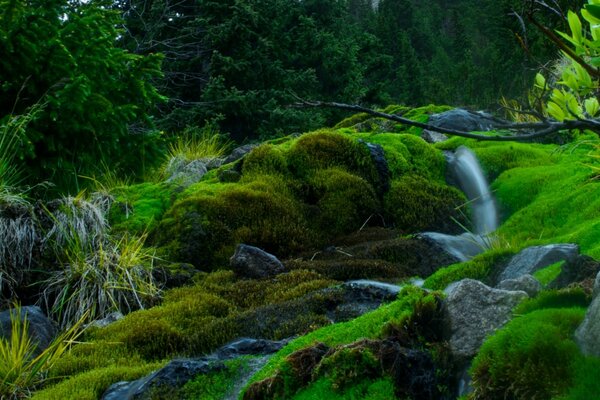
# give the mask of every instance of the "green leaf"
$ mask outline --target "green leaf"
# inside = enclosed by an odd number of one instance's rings
[[[538,72],[535,77],[535,86],[541,89],[544,89],[546,86],[546,80],[544,76],[540,73]]]
[[[583,36],[582,31],[582,25],[580,20],[577,14],[571,11],[569,11],[567,16],[569,25],[573,39],[579,44],[581,41]]]
[[[554,102],[550,101],[547,106],[548,112],[550,116],[551,116],[558,121],[562,121],[561,122],[565,119],[565,115],[563,111],[560,106]]]
[[[600,22],[600,5],[591,4],[587,4],[584,6],[586,11]],[[585,19],[585,14],[584,17]]]

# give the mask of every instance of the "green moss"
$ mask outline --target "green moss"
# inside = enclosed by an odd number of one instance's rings
[[[547,285],[555,279],[561,272],[564,261],[560,261],[550,265],[535,272],[533,275],[543,286]]]
[[[379,206],[374,189],[367,181],[360,177],[337,168],[332,168],[323,170],[317,170],[309,180],[311,194],[318,209],[318,231],[325,232],[327,237],[332,237],[357,230],[362,226],[369,216],[379,211]]]
[[[506,249],[494,249],[486,252],[475,257],[471,260],[465,262],[454,264],[439,270],[425,280],[424,287],[436,290],[442,290],[452,283],[467,278],[482,280],[489,283],[493,282],[495,275],[499,272],[496,267],[503,264],[508,258],[514,254],[514,250]]]
[[[341,281],[360,279],[399,279],[411,276],[411,272],[409,268],[399,263],[386,262],[379,259],[371,260],[347,258],[339,260],[315,260],[311,261],[293,260],[286,263],[287,267],[292,270],[310,270],[334,280]]]
[[[221,400],[232,391],[236,380],[249,371],[249,364],[250,357],[242,357],[237,359],[224,362],[226,368],[222,370],[213,371],[207,374],[203,374],[185,384],[178,394],[183,399],[193,400],[197,399],[208,400]]]
[[[457,189],[431,181],[417,175],[406,175],[393,181],[390,191],[384,196],[384,208],[387,222],[395,225],[400,232],[409,233],[427,231],[450,232],[460,232],[460,225],[455,221],[461,221],[465,224],[464,219],[458,208],[466,202],[464,195]]]
[[[324,358],[320,363],[314,372],[314,376],[324,377],[330,381],[333,389],[338,391],[346,389],[355,385],[363,380],[377,377],[381,374],[381,370],[378,359],[366,348],[346,347],[342,347]]]
[[[584,317],[585,309],[550,309],[534,311],[512,321],[485,342],[475,359],[471,370],[475,389],[473,399],[508,398],[549,398],[562,394],[573,384],[574,377],[573,368],[583,358],[571,336]]]
[[[174,188],[168,184],[162,183],[157,184],[149,183],[143,183],[141,184],[118,188],[114,190],[115,201],[110,209],[109,220],[114,230],[123,231],[139,234],[150,231],[156,227],[162,216],[175,199]]]
[[[355,385],[350,387],[343,391],[337,391],[332,388],[332,382],[326,378],[321,378],[306,388],[297,393],[293,398],[295,400],[320,400],[324,399],[333,400],[351,399],[372,400],[388,400],[396,398],[394,391],[394,384],[390,378],[384,378],[373,380],[365,379]]]
[[[252,378],[251,383],[256,382],[274,375],[277,370],[284,364],[286,357],[297,350],[308,347],[317,342],[321,342],[329,346],[350,343],[363,338],[379,338],[383,328],[388,321],[394,318],[400,318],[404,314],[408,315],[412,313],[415,303],[428,294],[418,288],[409,286],[402,290],[397,301],[382,306],[376,310],[348,322],[330,325],[294,340],[273,356],[264,368]]]
[[[600,359],[593,357],[584,357],[576,362],[574,366],[573,377],[573,383],[566,394],[555,398],[557,400],[589,400],[597,397],[600,392]]]
[[[288,153],[288,164],[291,171],[298,177],[303,178],[309,176],[315,169],[340,168],[364,178],[373,184],[379,179],[367,147],[348,136],[331,130],[321,130],[303,135],[294,143]]]
[[[154,363],[141,366],[130,365],[105,367],[82,373],[49,388],[34,393],[31,399],[42,400],[62,400],[67,399],[90,400],[98,400],[108,387],[116,382],[134,380],[144,376],[161,367],[164,363]]]
[[[281,177],[262,175],[249,182],[228,187],[214,195],[200,193],[189,196],[175,203],[165,216],[159,230],[158,239],[174,260],[193,263],[198,268],[208,270],[227,265],[228,260],[234,251],[235,244],[242,243],[253,245],[280,256],[291,254],[309,247],[316,241],[315,232],[311,231],[308,225],[303,204],[296,200]]]
[[[515,308],[514,313],[517,315],[523,315],[539,309],[556,308],[572,308],[574,307],[587,308],[591,300],[587,294],[580,288],[566,288],[568,289],[542,291],[534,298],[527,299],[522,302]]]
[[[287,162],[282,151],[270,144],[264,144],[255,148],[248,154],[244,157],[242,170],[243,174],[284,174],[288,173]]]

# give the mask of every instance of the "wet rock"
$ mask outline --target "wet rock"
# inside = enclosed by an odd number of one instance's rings
[[[376,309],[383,304],[392,301],[396,299],[401,287],[387,283],[368,280],[355,280],[344,283],[341,287],[343,291],[343,302],[335,307],[328,315],[333,322],[339,322],[351,320]]]
[[[575,283],[595,278],[600,270],[600,262],[586,255],[579,255],[563,264],[559,275],[548,286],[553,289],[563,288]]]
[[[275,256],[256,247],[243,244],[239,244],[236,249],[234,254],[230,259],[230,265],[235,272],[240,276],[250,278],[257,279],[269,277],[285,272],[285,267]]]
[[[496,126],[506,122],[498,119],[487,113],[470,111],[458,108],[437,114],[434,114],[430,116],[428,124],[432,126],[463,131],[488,131],[492,129]]]
[[[57,328],[55,323],[48,318],[38,306],[26,306],[21,308],[18,318],[22,320],[26,318],[28,322],[28,334],[32,341],[38,344],[33,355],[38,355],[50,345],[57,333]],[[0,337],[10,341],[12,334],[11,312],[14,310],[7,310],[0,313]]]
[[[467,261],[484,251],[485,245],[481,236],[469,233],[465,233],[460,235],[451,235],[435,232],[424,232],[419,234],[419,238],[436,246],[440,251],[453,259],[454,263]]]
[[[528,297],[527,293],[520,291],[509,291],[491,288],[481,282],[470,279],[465,279],[451,285],[445,289],[447,296],[445,303],[446,320],[445,325],[445,335],[448,339],[451,353],[459,363],[463,363],[476,355],[485,338],[508,322],[512,316],[512,310],[519,302]]]
[[[224,159],[222,165],[227,164],[241,159],[242,158],[256,147],[259,146],[256,144],[248,144],[237,147],[233,150],[229,156],[228,156]]]
[[[437,132],[424,129],[421,134],[421,138],[427,142],[432,144],[437,143],[443,142],[449,139],[447,135]]]
[[[584,320],[575,333],[576,340],[583,354],[596,357],[600,357],[600,296],[596,296],[588,308]]]
[[[573,261],[579,254],[579,246],[575,244],[554,244],[542,246],[534,246],[526,248],[514,256],[500,275],[499,280],[513,279],[526,274],[532,274],[536,271],[550,265],[563,260],[569,262]]]
[[[360,140],[366,145],[369,150],[371,158],[375,166],[379,179],[376,186],[377,193],[381,195],[385,194],[390,188],[390,172],[383,148],[382,146],[378,144],[367,143]]]
[[[600,271],[596,276],[594,281],[593,288],[593,293],[592,295],[595,299],[597,297],[600,292]]]
[[[501,281],[495,288],[510,291],[523,291],[527,293],[530,297],[534,297],[542,290],[542,286],[540,282],[532,276],[527,274],[514,279],[509,279]]]

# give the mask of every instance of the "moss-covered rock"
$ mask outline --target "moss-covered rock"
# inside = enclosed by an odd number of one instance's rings
[[[466,225],[464,214],[459,211],[459,207],[467,202],[464,195],[456,189],[439,183],[433,182],[417,175],[406,175],[392,182],[391,190],[384,196],[384,209],[390,223],[394,224],[396,228],[406,233],[425,231],[431,231],[451,233],[459,233],[462,229],[460,224]]]
[[[264,144],[253,149],[243,160],[242,172],[246,175],[253,174],[284,174],[288,173],[287,162],[283,152],[271,144]]]

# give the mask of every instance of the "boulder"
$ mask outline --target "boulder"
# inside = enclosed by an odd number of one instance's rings
[[[225,158],[222,163],[223,165],[226,164],[239,160],[242,158],[256,147],[259,145],[255,144],[247,144],[238,147],[233,150],[230,154],[230,155]]]
[[[523,291],[527,293],[530,297],[534,297],[542,290],[542,286],[540,282],[532,276],[527,274],[514,279],[507,279],[500,282],[496,287],[498,289],[510,291]]]
[[[371,158],[378,174],[379,180],[376,185],[377,193],[381,195],[385,194],[389,190],[391,186],[390,181],[390,172],[382,145],[363,142],[369,150]]]
[[[524,299],[528,297],[527,293],[520,291],[510,291],[491,288],[481,282],[470,279],[464,279],[449,286],[445,290],[447,297],[444,302],[445,314],[445,322],[444,333],[448,340],[451,353],[459,364],[467,362],[471,358],[476,355],[485,338],[504,325],[510,320],[513,308]]]
[[[225,366],[220,362],[215,362],[205,359],[178,359],[170,362],[164,367],[157,371],[147,376],[131,382],[119,382],[111,385],[103,395],[101,400],[148,400],[158,397],[153,397],[160,393],[166,395],[172,394],[190,380],[198,375],[225,369]]]
[[[243,277],[257,279],[269,277],[285,272],[285,267],[275,256],[256,247],[243,244],[239,244],[236,249],[234,254],[230,259],[230,265],[237,274]]]
[[[557,289],[566,287],[574,283],[581,282],[588,280],[594,280],[600,270],[600,263],[591,257],[584,255],[580,255],[562,264],[561,273],[547,286],[553,289]]]
[[[117,321],[121,320],[124,316],[120,311],[116,311],[109,314],[105,317],[104,318],[95,320],[86,325],[89,327],[103,328]]]
[[[555,244],[540,246],[535,246],[529,247],[521,251],[513,257],[500,275],[499,281],[516,278],[526,274],[532,274],[536,271],[550,265],[563,260],[569,262],[573,261],[579,254],[579,246],[575,244],[563,243],[565,244]]]
[[[434,114],[430,116],[428,124],[432,126],[463,131],[488,131],[494,128],[495,126],[503,124],[504,122],[487,113],[470,111],[458,108],[437,114]]]
[[[600,357],[600,296],[596,296],[588,308],[586,315],[583,322],[577,329],[575,334],[576,340],[583,354],[589,356]]]
[[[182,157],[173,157],[170,161],[165,171],[165,175],[168,176],[166,182],[173,182],[185,187],[189,186],[200,181],[204,175],[208,172],[207,164],[210,160],[206,159],[200,159],[189,161]]]
[[[47,317],[43,312],[40,307],[34,306],[21,307],[19,317],[22,321],[25,317],[28,322],[28,335],[34,343],[38,343],[34,355],[34,356],[39,354],[49,346],[57,333],[57,329],[56,324]],[[0,312],[0,337],[10,341],[12,334],[11,310]]]
[[[421,138],[427,142],[433,144],[443,142],[449,139],[447,135],[437,132],[424,129],[421,134]]]
[[[596,276],[594,282],[593,288],[593,292],[592,294],[593,298],[596,298],[600,292],[600,271]]]
[[[368,280],[353,280],[342,284],[341,288],[343,291],[343,301],[336,306],[327,316],[334,322],[339,322],[351,320],[376,309],[381,305],[395,300],[402,287],[392,284]]]
[[[289,340],[273,341],[272,340],[248,338],[242,338],[231,342],[221,347],[214,353],[217,358],[221,360],[226,360],[245,355],[265,355],[274,353],[278,351],[289,342]]]

